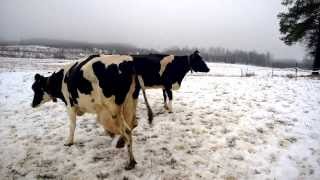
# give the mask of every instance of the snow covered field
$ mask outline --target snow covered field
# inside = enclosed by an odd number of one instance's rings
[[[138,118],[139,126],[135,129],[133,149],[138,164],[135,169],[128,171],[124,170],[127,153],[126,149],[116,149],[111,138],[104,135],[102,128],[98,126],[93,115],[88,115],[78,118],[74,145],[70,147],[62,146],[68,134],[68,120],[63,103],[49,103],[33,110],[30,105],[33,97],[31,87],[36,71],[46,75],[68,61],[62,60],[16,59],[0,58],[0,179],[131,179],[225,179],[229,180],[240,179],[320,179],[320,80],[305,77],[293,78],[286,77],[291,71],[278,70],[273,73],[281,76],[270,78],[271,69],[249,66],[210,63],[211,72],[207,74],[189,74],[184,81],[180,90],[174,93],[174,113],[170,114],[164,111],[161,90],[147,90],[150,103],[156,115],[152,127],[147,122],[147,113],[141,96],[138,105]],[[255,73],[254,77],[240,77],[241,70]]]

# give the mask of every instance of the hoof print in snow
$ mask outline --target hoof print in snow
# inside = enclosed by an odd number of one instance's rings
[[[222,134],[227,134],[232,131],[226,128],[223,128],[221,131]]]
[[[36,177],[36,179],[56,179],[57,177],[52,174],[38,174]]]
[[[171,158],[171,159],[167,164],[171,166],[172,170],[173,168],[174,170],[177,163],[177,161],[173,158]]]
[[[231,158],[231,159],[239,161],[243,161],[244,159],[245,158],[241,155],[236,155]]]
[[[255,169],[254,172],[254,174],[261,174],[261,172],[260,171]]]
[[[228,176],[223,179],[227,180],[236,180],[237,178],[233,176]]]
[[[264,133],[264,132],[263,128],[257,128],[257,131],[262,134]]]
[[[236,146],[236,138],[234,137],[227,139],[227,146],[230,148],[232,148]]]
[[[83,142],[79,142],[77,145],[80,147],[84,147],[85,146]]]
[[[297,142],[297,138],[293,137],[290,137],[285,139],[291,143],[293,143]]]
[[[107,179],[109,177],[109,173],[103,173],[101,172],[95,176],[99,179]]]
[[[98,156],[94,156],[93,158],[93,162],[96,162],[101,160],[105,158],[104,157]]]
[[[290,137],[283,139],[279,141],[279,146],[285,148],[286,148],[291,144],[297,142],[297,138],[293,137]]]
[[[272,123],[266,123],[266,126],[270,129],[274,129],[274,124]]]

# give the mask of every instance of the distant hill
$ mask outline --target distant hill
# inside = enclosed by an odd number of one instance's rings
[[[130,50],[139,49],[138,47],[129,44],[119,43],[94,43],[79,41],[64,40],[50,39],[38,38],[34,38],[32,39],[24,39],[20,41],[0,41],[0,45],[32,45],[47,46],[59,48],[77,48],[81,49],[90,48],[111,49],[121,49],[125,50],[126,49]]]

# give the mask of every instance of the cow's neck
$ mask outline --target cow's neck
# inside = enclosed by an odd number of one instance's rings
[[[55,72],[48,78],[47,83],[47,88],[48,92],[52,98],[57,98],[61,99],[65,104],[66,102],[66,101],[63,95],[62,90],[62,84],[64,75],[64,71],[63,69],[59,70],[61,71]]]

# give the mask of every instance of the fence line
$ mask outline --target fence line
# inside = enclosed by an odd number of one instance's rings
[[[205,73],[195,74],[190,74],[190,76],[197,76],[218,77],[247,77],[259,75],[272,77],[277,76],[286,76],[292,78],[298,78],[300,72],[300,77],[305,76],[308,74],[312,75],[311,74],[315,72],[316,72],[320,73],[320,70],[316,70],[304,69],[298,67],[284,68],[279,68],[259,67],[261,68],[246,66],[239,67],[231,66],[219,66],[215,67],[210,67],[212,72],[214,72],[215,73],[208,73],[210,74]],[[266,72],[261,74],[257,72]],[[283,72],[281,73],[277,75],[277,72]],[[305,73],[302,76],[301,73]],[[216,72],[215,70],[217,67]]]

